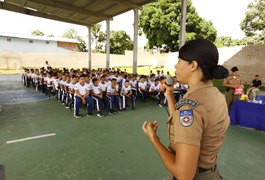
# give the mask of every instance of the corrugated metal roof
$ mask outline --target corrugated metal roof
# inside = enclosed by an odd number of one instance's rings
[[[55,37],[39,36],[32,36],[19,34],[7,33],[0,32],[0,37],[5,37],[16,38],[27,39],[34,40],[51,41],[67,42],[76,43],[80,43],[75,39],[61,38]]]
[[[111,19],[115,16],[136,8],[140,9],[142,5],[149,3],[156,0],[4,0],[4,2],[0,2],[0,9],[3,9],[16,12],[34,16],[50,19],[71,23],[88,26],[90,26],[105,20]]]

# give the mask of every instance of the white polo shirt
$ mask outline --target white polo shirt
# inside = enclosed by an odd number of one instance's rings
[[[97,86],[92,85],[91,89],[93,90],[94,94],[100,94],[100,91],[101,89],[99,85]]]
[[[115,88],[112,88],[110,84],[107,88],[107,93],[113,94],[115,91],[115,89],[118,93],[118,85],[115,86]]]
[[[131,88],[130,84],[128,87],[125,87],[125,84],[122,88],[122,91],[126,94],[130,93],[131,89]]]
[[[154,82],[153,86],[152,84],[149,90],[149,91],[153,90],[156,91],[160,91],[160,86],[159,82],[156,86]]]
[[[85,95],[88,88],[88,84],[86,83],[83,84],[85,85],[81,85],[78,81],[78,83],[76,83],[75,88],[74,88],[76,92],[78,90],[80,95],[83,95],[81,96]],[[75,91],[75,95],[76,97],[76,93]]]

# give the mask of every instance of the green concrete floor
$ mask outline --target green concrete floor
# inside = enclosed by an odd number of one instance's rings
[[[165,180],[168,174],[150,143],[144,135],[141,129],[142,121],[149,120],[158,120],[160,124],[158,133],[163,143],[167,145],[167,128],[166,124],[167,116],[165,109],[157,107],[152,101],[145,104],[138,102],[136,111],[123,112],[113,116],[108,116],[101,118],[95,117],[84,117],[80,119],[73,118],[71,112],[53,99],[49,99],[35,102],[15,104],[3,104],[0,114],[0,164],[5,164],[7,180],[121,180]],[[219,162],[218,166],[224,177],[233,180],[261,180],[265,179],[265,173],[264,169],[265,165],[265,132],[246,129],[235,126],[231,126],[228,131],[223,148],[219,155]],[[45,134],[56,133],[56,136],[27,141],[11,144],[6,144],[6,141]],[[19,81],[12,81],[8,86],[5,80],[0,78],[0,91],[8,91],[15,87],[15,89],[24,89]]]

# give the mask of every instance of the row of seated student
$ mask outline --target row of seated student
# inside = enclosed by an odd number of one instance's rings
[[[42,68],[40,69],[25,69],[22,74],[23,86],[32,87],[41,92],[51,96],[51,95],[55,97],[68,108],[74,109],[74,117],[78,118],[81,117],[80,112],[80,108],[83,104],[87,109],[87,116],[91,116],[96,109],[97,113],[97,117],[104,117],[103,111],[105,108],[110,116],[122,110],[126,111],[129,107],[133,110],[135,110],[136,98],[140,98],[144,102],[151,97],[155,99],[160,107],[166,106],[166,99],[164,95],[162,83],[166,81],[166,76],[158,73],[156,74],[153,73],[148,76],[140,75],[140,76],[117,70],[118,71],[100,69],[91,71],[85,68],[81,70],[67,69],[60,70],[51,68],[47,69]],[[176,101],[183,97],[188,87],[177,82],[174,85],[174,90]]]

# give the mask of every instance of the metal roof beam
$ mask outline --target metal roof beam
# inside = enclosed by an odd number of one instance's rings
[[[142,6],[139,4],[128,1],[120,0],[107,0],[113,2],[114,2],[129,8],[137,9],[141,9]]]
[[[27,2],[32,2],[41,5],[50,7],[64,10],[72,12],[86,15],[100,18],[105,19],[110,19],[110,17],[105,15],[101,13],[101,14],[91,11],[81,8],[64,3],[53,0],[27,0]]]
[[[20,6],[18,6],[4,2],[0,2],[0,9],[2,9],[15,12],[24,14],[38,17],[50,19],[59,21],[71,23],[80,25],[89,26],[89,24],[87,24],[72,20],[60,17],[54,15],[50,15],[42,12],[35,11],[28,9],[26,9]]]

